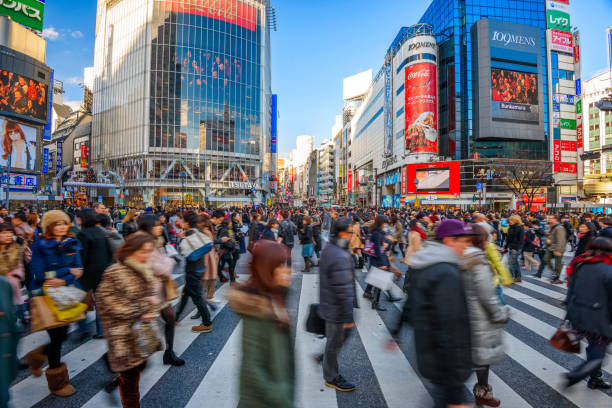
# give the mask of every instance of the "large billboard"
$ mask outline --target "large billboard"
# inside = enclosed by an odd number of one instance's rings
[[[48,108],[47,104],[48,92],[48,85],[3,69],[0,73],[0,113],[19,115],[29,119],[33,119],[45,124],[47,121],[47,114]]]
[[[12,0],[8,1],[0,1],[0,15],[6,15],[16,22],[39,31],[43,31],[44,4],[44,0]]]
[[[493,68],[491,73],[492,117],[500,119],[509,120],[508,113],[513,112],[512,118],[515,119],[537,123],[539,121],[538,88],[537,74],[532,73]]]
[[[460,193],[460,161],[453,161],[451,162],[421,163],[406,165],[407,194],[434,194],[439,193],[456,194]],[[414,183],[416,179],[419,183]]]
[[[393,152],[393,129],[392,118],[393,112],[392,89],[391,64],[387,63],[385,67],[384,88],[384,156],[390,156]]]
[[[9,167],[15,169],[34,171],[35,169],[37,149],[37,129],[6,118],[0,118],[0,136],[2,139],[0,146],[0,167],[3,168]]]
[[[438,131],[437,108],[437,65],[429,63],[420,63],[405,68],[405,141],[406,150],[410,153],[438,153]]]
[[[202,16],[216,19],[237,25],[250,30],[255,31],[257,26],[257,8],[238,0],[186,0],[180,1],[172,0],[163,0],[161,4],[163,10],[178,12]]]

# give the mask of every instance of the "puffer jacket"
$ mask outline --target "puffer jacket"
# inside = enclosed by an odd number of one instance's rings
[[[66,238],[60,242],[52,238],[50,239],[38,239],[32,246],[32,259],[31,263],[32,279],[30,283],[30,290],[34,291],[42,288],[46,279],[45,272],[52,271],[56,271],[56,278],[64,280],[67,285],[74,285],[80,288],[80,283],[76,280],[74,275],[69,270],[73,268],[82,268],[82,264],[80,256],[81,244],[76,238]]]
[[[560,224],[556,224],[548,231],[547,235],[547,239],[550,239],[551,243],[547,245],[548,250],[559,253],[563,254],[565,251],[567,243],[567,237],[565,228]]]
[[[461,270],[462,259],[448,247],[434,240],[428,243],[412,257],[411,263],[409,300],[410,304],[410,320],[413,324],[418,368],[422,376],[442,387],[445,398],[449,404],[463,403],[464,383],[471,376],[473,364],[471,356],[471,336],[470,321]]]
[[[472,351],[472,359],[475,366],[486,366],[498,363],[504,358],[503,326],[509,319],[509,310],[507,306],[502,306],[496,293],[493,281],[493,272],[490,264],[484,252],[480,248],[472,247],[465,251],[463,279],[470,319]]]
[[[353,313],[353,308],[358,308],[355,283],[354,270],[354,264],[348,249],[348,241],[336,238],[332,238],[322,251],[319,263],[320,277],[320,303],[318,309],[318,313],[321,318],[327,321],[335,323],[350,323],[354,322]]]
[[[518,250],[518,251],[522,250],[524,242],[524,230],[522,226],[517,224],[512,224],[509,228],[507,235],[507,238],[505,248],[512,250]]]
[[[493,282],[494,286],[501,284],[506,286],[512,284],[514,281],[512,276],[506,265],[503,263],[502,258],[498,249],[497,245],[491,242],[486,248],[485,253],[489,262],[491,267],[494,274],[493,278]]]

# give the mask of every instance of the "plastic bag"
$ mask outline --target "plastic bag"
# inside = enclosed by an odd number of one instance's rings
[[[66,310],[76,306],[84,300],[87,294],[88,293],[73,286],[64,286],[60,287],[44,287],[44,293],[51,298],[56,308],[60,311]]]

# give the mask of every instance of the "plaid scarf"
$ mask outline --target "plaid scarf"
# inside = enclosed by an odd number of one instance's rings
[[[588,263],[602,263],[612,265],[612,254],[608,253],[603,253],[600,251],[588,251],[582,255],[574,258],[570,263],[566,269],[566,273],[568,278],[575,273],[583,264]],[[569,278],[566,283],[569,285]]]

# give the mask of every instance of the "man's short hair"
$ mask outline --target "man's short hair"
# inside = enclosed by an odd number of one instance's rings
[[[225,218],[226,214],[227,213],[223,210],[221,209],[217,209],[213,211],[211,218]]]

